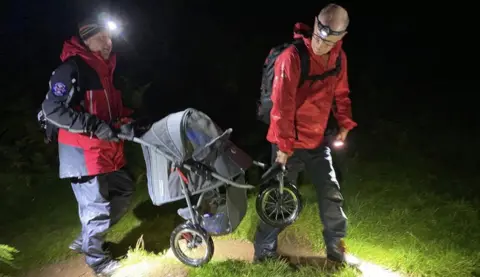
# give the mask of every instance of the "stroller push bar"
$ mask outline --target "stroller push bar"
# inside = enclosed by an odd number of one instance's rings
[[[132,138],[128,136],[121,133],[120,132],[117,136],[121,139],[123,140],[132,141],[150,148],[153,149],[161,155],[165,156],[165,158],[171,161],[175,161],[172,157],[161,151],[158,148],[151,144],[139,138],[135,137]],[[256,186],[240,184],[226,178],[214,172],[211,172],[211,176],[232,186],[237,188],[246,189],[254,189],[255,187]],[[188,170],[192,170],[191,166],[187,164],[184,164],[183,167]],[[261,167],[263,167],[257,164],[261,164],[265,166],[264,164],[257,162],[253,162],[257,165]]]

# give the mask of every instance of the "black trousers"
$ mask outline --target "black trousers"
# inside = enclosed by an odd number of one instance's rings
[[[125,171],[121,170],[113,172],[94,176],[83,177],[77,180],[72,180],[72,188],[78,203],[78,208],[79,216],[82,226],[82,230],[77,240],[82,246],[82,250],[86,256],[86,263],[95,270],[110,261],[111,257],[103,248],[106,232],[116,223],[121,219],[128,209],[133,194],[135,190],[134,183]]]
[[[299,173],[304,170],[308,173],[315,188],[319,209],[319,213],[321,221],[324,227],[323,232],[324,239],[327,250],[337,245],[341,239],[346,236],[347,220],[342,208],[343,204],[343,199],[333,166],[331,152],[330,148],[324,144],[315,149],[296,149],[287,162],[288,173],[287,178],[289,182],[296,183]],[[254,246],[255,248],[255,256],[260,257],[274,253],[277,249],[278,236],[283,230],[283,228],[275,228],[259,220],[256,231]],[[272,147],[272,161],[275,161],[278,148],[274,144]]]

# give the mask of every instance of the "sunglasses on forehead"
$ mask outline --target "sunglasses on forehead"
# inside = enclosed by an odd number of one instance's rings
[[[334,36],[339,36],[345,33],[346,31],[347,30],[339,31],[334,31],[327,25],[323,25],[320,20],[319,16],[317,16],[316,19],[317,26],[319,31],[319,36],[324,39],[325,38],[331,35]]]

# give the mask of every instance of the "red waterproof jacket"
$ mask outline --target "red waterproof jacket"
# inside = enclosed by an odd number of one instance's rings
[[[113,75],[116,64],[116,56],[112,55],[107,62],[101,56],[88,50],[78,39],[74,37],[64,43],[61,55],[62,64],[55,70],[50,80],[50,90],[42,106],[49,121],[60,127],[58,136],[60,165],[60,178],[66,178],[84,176],[90,176],[115,171],[123,167],[126,163],[124,155],[124,141],[114,142],[101,140],[92,135],[92,124],[91,115],[110,124],[130,115],[132,110],[123,107],[121,93],[113,86]],[[77,63],[70,62],[72,56],[77,56]],[[76,80],[77,76],[81,80]]]
[[[289,47],[278,56],[275,65],[275,74],[272,93],[273,106],[271,112],[271,121],[267,136],[267,140],[274,144],[277,144],[280,150],[287,153],[292,153],[294,149],[312,149],[318,147],[322,142],[334,98],[337,108],[334,114],[340,126],[350,130],[358,125],[352,119],[351,104],[347,74],[347,62],[346,55],[342,48],[342,40],[331,49],[327,67],[324,67],[321,61],[322,57],[314,54],[311,47],[311,39],[302,36],[310,55],[310,70],[309,75],[318,75],[334,68],[338,55],[342,55],[341,72],[336,76],[331,76],[321,81],[317,81],[310,87],[310,81],[306,81],[299,89],[298,87],[300,75],[300,58],[294,46]],[[295,29],[311,29],[306,24],[296,23]],[[298,38],[302,35],[295,33],[294,38]]]

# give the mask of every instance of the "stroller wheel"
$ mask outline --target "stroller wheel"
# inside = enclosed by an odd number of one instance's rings
[[[256,202],[256,210],[262,221],[273,227],[284,227],[293,223],[297,219],[302,207],[300,195],[297,188],[291,184],[285,184],[282,193],[280,191],[279,183],[271,183],[270,185],[263,188],[257,197]]]
[[[183,263],[189,266],[197,267],[209,262],[213,256],[214,250],[214,246],[212,238],[204,229],[199,226],[195,226],[189,223],[183,223],[175,228],[170,237],[170,246],[175,256]],[[196,255],[196,258],[191,258],[190,254]]]

